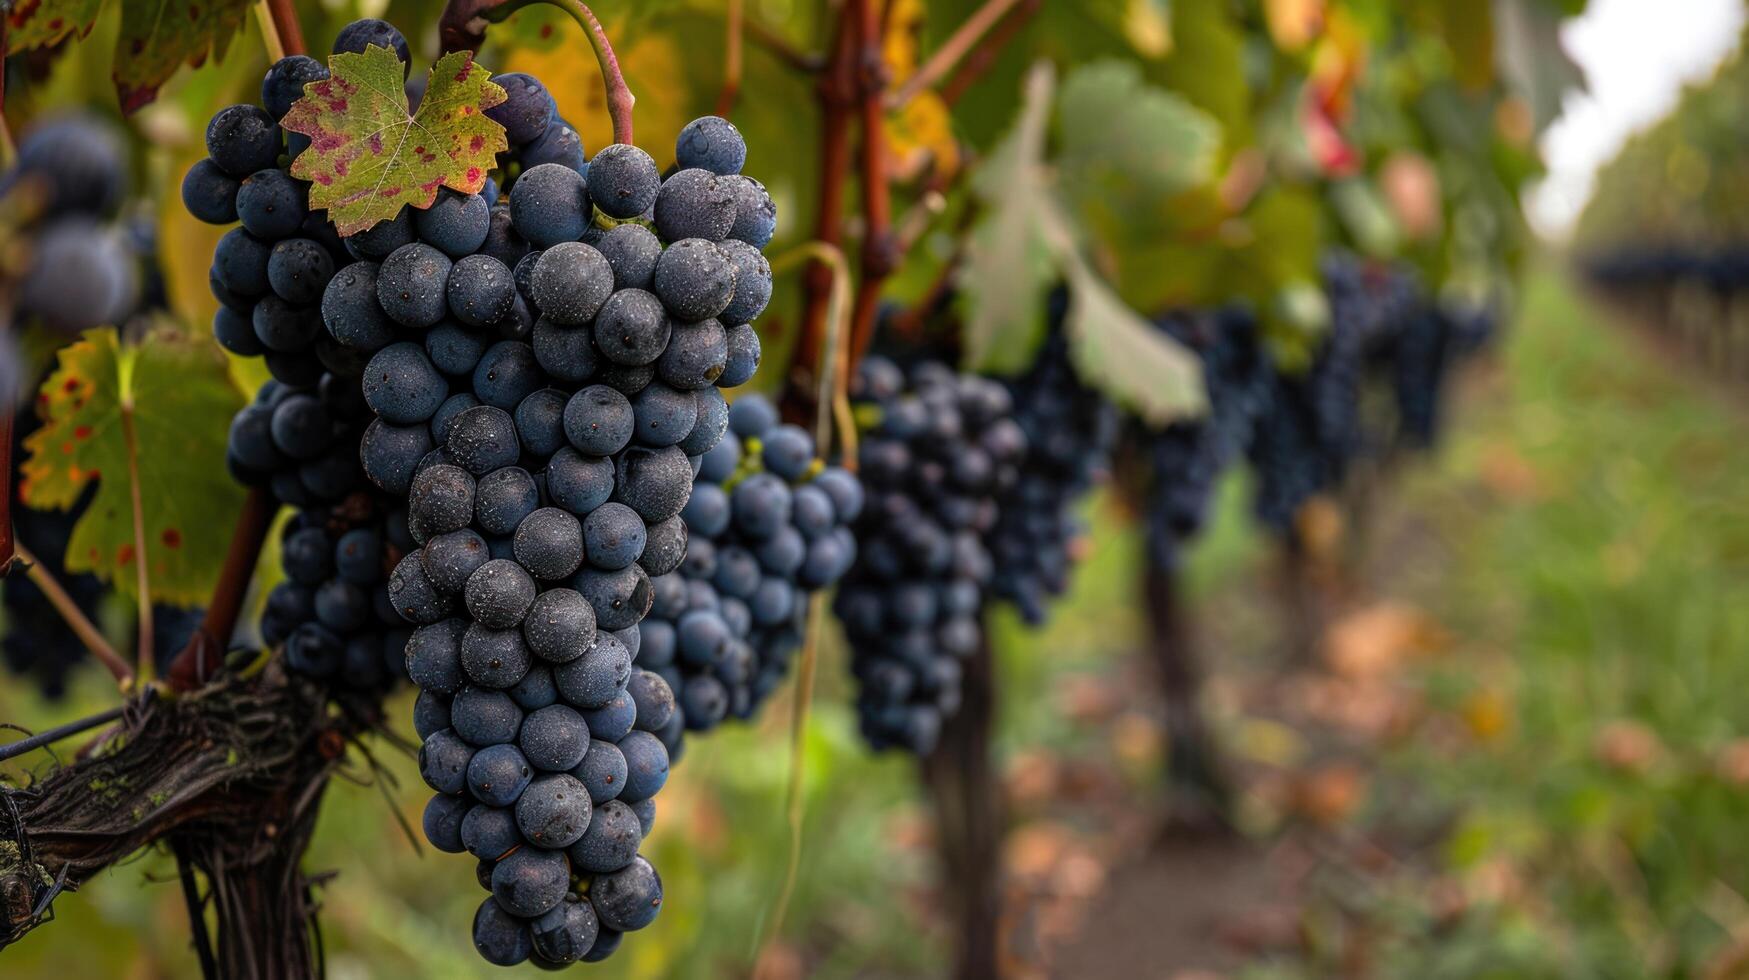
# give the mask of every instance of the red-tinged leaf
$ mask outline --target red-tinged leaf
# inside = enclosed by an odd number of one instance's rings
[[[159,88],[184,64],[199,68],[210,56],[221,61],[233,37],[242,27],[250,7],[249,0],[124,0],[121,31],[117,41],[112,74],[123,113],[131,114],[156,99]]]
[[[6,14],[7,30],[6,55],[21,51],[49,47],[74,34],[83,37],[89,33],[102,6],[102,0],[18,0]]]
[[[241,396],[229,380],[224,359],[209,343],[197,343],[172,328],[161,327],[136,346],[121,345],[113,328],[97,328],[60,352],[58,366],[41,388],[35,405],[45,424],[25,441],[26,458],[21,465],[20,497],[27,506],[40,509],[70,509],[93,481],[98,488],[70,535],[65,561],[69,572],[93,572],[130,596],[137,590],[134,524],[121,407],[124,384],[132,397],[149,578],[153,599],[184,605],[200,603],[209,595],[228,548],[232,515],[242,506],[243,492],[226,471],[225,456],[229,420],[241,404]]]
[[[506,94],[466,50],[445,55],[432,69],[418,113],[410,113],[403,82],[403,67],[393,50],[372,46],[363,53],[342,53],[329,58],[331,78],[307,85],[305,94],[281,121],[285,130],[309,135],[312,145],[293,162],[292,176],[311,182],[310,208],[325,208],[340,234],[351,235],[398,214],[403,206],[429,208],[441,186],[467,194],[480,191],[498,153],[509,148],[503,126],[485,116],[484,111],[505,101]]]

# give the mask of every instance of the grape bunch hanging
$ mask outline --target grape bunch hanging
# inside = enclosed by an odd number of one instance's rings
[[[1026,374],[1004,382],[1014,406],[1013,417],[1026,438],[1027,452],[1014,483],[997,503],[998,515],[987,541],[995,569],[992,586],[995,596],[1012,603],[1025,621],[1036,626],[1046,620],[1048,603],[1066,591],[1075,557],[1074,550],[1086,534],[1076,505],[1107,472],[1118,430],[1119,414],[1107,398],[1083,384],[1069,359],[1068,340],[1060,322],[1068,301],[1060,291],[1051,300],[1050,331]]]
[[[652,578],[653,603],[649,617],[641,624],[641,663],[661,676],[678,695],[680,724],[688,731],[710,731],[728,717],[748,719],[784,679],[792,655],[801,646],[809,596],[836,583],[856,556],[856,540],[848,525],[862,512],[862,487],[853,475],[818,458],[813,438],[799,426],[780,424],[776,408],[759,394],[739,396],[729,412],[729,430],[701,461],[690,499],[681,514],[688,530],[687,553],[678,570]],[[666,735],[672,756],[681,751],[680,729]]]
[[[1007,388],[993,379],[958,373],[940,361],[922,360],[905,371],[886,358],[870,357],[861,364],[851,392],[865,414],[877,419],[861,444],[859,473],[868,495],[855,526],[859,552],[834,604],[853,649],[852,671],[859,683],[858,709],[864,738],[877,750],[893,747],[927,755],[961,702],[962,664],[982,643],[981,617],[997,573],[985,540],[1000,518],[998,499],[1014,487],[1028,447]]]
[[[227,309],[214,331],[234,352],[267,354],[276,381],[299,392],[343,386],[362,403],[329,416],[343,419],[364,499],[388,502],[381,525],[352,526],[306,512],[285,541],[287,578],[265,621],[295,670],[366,671],[365,642],[311,645],[298,640],[313,618],[359,618],[361,589],[389,564],[383,605],[416,627],[404,643],[404,666],[420,690],[415,713],[422,776],[436,791],[423,820],[434,847],[475,856],[488,897],[474,918],[475,947],[493,964],[601,960],[659,912],[662,882],[638,848],[652,825],[680,715],[667,681],[637,664],[654,578],[674,573],[687,553],[686,507],[695,469],[727,431],[730,411],[719,389],[746,383],[760,363],[754,321],[770,297],[770,269],[760,252],[775,230],[775,210],[761,185],[740,173],[747,147],[730,123],[710,116],[686,126],[676,145],[676,169],[665,179],[645,150],[616,143],[589,157],[539,81],[519,73],[495,77],[505,99],[484,109],[509,144],[477,194],[441,189],[433,201],[341,239],[310,200],[291,163],[313,144],[297,132],[283,146],[277,122],[323,91],[331,69],[295,56],[274,66],[263,85],[263,106],[225,109],[208,135],[213,155],[184,184],[191,211],[213,220],[242,219],[215,256],[214,289]],[[343,30],[334,50],[407,58],[405,43],[386,23],[366,20]],[[257,207],[250,186],[272,200]]]

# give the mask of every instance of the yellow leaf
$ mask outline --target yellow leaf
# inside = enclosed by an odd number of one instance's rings
[[[957,172],[960,162],[959,147],[953,133],[951,110],[935,91],[924,91],[911,98],[897,114],[887,114],[884,125],[893,177],[901,182],[911,181],[932,163],[938,176],[947,177]]]
[[[1322,32],[1325,14],[1325,0],[1265,0],[1264,7],[1268,29],[1271,37],[1279,49],[1290,52],[1302,50]]]
[[[1174,45],[1169,6],[1157,0],[1129,0],[1124,19],[1124,34],[1134,48],[1143,55],[1152,58],[1164,58],[1172,52]]]
[[[919,38],[926,19],[926,11],[922,0],[893,0],[888,15],[888,26],[883,42],[882,58],[889,76],[897,84],[915,72],[919,63]]]

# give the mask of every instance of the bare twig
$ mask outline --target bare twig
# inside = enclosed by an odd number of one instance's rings
[[[985,0],[984,4],[971,14],[913,75],[886,97],[887,108],[897,108],[904,105],[922,91],[933,86],[947,75],[977,44],[979,40],[1022,0]]]
[[[734,108],[739,92],[744,72],[743,59],[745,19],[744,0],[726,0],[725,25],[725,78],[723,87],[716,104],[716,115],[727,118]]]
[[[744,19],[744,30],[753,42],[777,59],[797,71],[809,74],[818,73],[826,67],[827,61],[819,54],[801,51],[776,32],[753,19]]]
[[[132,685],[134,678],[133,670],[124,659],[111,645],[44,565],[26,547],[22,541],[15,541],[17,557],[24,564],[27,576],[45,596],[62,619],[86,647],[116,678],[124,690]]]
[[[88,717],[61,725],[17,741],[0,746],[0,762],[5,762],[36,749],[118,720],[129,710],[129,705],[122,704]]]
[[[940,87],[942,100],[950,106],[956,104],[967,89],[986,74],[1006,46],[1016,37],[1042,5],[1042,0],[1021,0],[1020,6],[996,28],[989,38],[966,55]]]

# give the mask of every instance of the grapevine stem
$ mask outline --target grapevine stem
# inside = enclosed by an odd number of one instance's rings
[[[602,25],[590,7],[579,0],[448,0],[440,16],[439,27],[442,49],[446,53],[461,50],[476,50],[483,43],[485,26],[489,23],[501,23],[518,10],[537,2],[547,3],[562,10],[582,28],[594,53],[602,73],[608,111],[612,122],[615,143],[632,144],[634,140],[632,113],[635,100],[626,83],[616,55]]]
[[[738,96],[744,72],[743,58],[745,22],[744,0],[726,0],[725,27],[726,42],[725,57],[725,82],[716,104],[716,115],[727,118],[732,111]]]
[[[934,85],[948,74],[977,44],[979,40],[1022,0],[985,0],[984,4],[971,14],[911,77],[886,97],[886,107],[895,109],[903,106],[922,91]]]
[[[842,214],[844,186],[850,165],[849,128],[851,108],[856,95],[855,54],[856,27],[847,9],[838,18],[831,56],[816,88],[822,111],[820,155],[820,186],[813,239],[837,248],[842,240]],[[792,354],[785,395],[785,414],[806,417],[815,380],[812,376],[823,345],[832,283],[831,270],[819,263],[810,268],[804,281],[804,305],[799,339]]]
[[[64,724],[0,747],[0,762],[8,761],[35,749],[117,720],[123,717],[129,709],[130,704],[122,704],[89,717]]]
[[[153,656],[154,638],[153,615],[149,576],[149,558],[146,546],[146,528],[143,510],[143,498],[138,462],[138,448],[134,404],[130,385],[125,385],[120,404],[120,416],[128,469],[130,499],[132,510],[138,610],[137,677],[141,683],[150,683],[154,668]]]
[[[18,560],[25,565],[26,575],[46,597],[50,604],[84,645],[112,674],[124,690],[132,686],[134,678],[132,669],[101,633],[44,565],[29,551],[21,540],[15,543]],[[8,757],[0,749],[0,760]]]
[[[168,677],[173,687],[184,692],[202,686],[216,673],[233,632],[262,547],[278,509],[277,503],[267,489],[255,488],[250,491],[232,534],[229,550],[202,623],[169,668]]]
[[[590,8],[579,0],[546,0],[569,14],[585,31],[600,67],[606,92],[607,107],[612,123],[615,142],[629,145],[634,143],[633,110],[635,99],[626,83],[614,51],[600,22]]]
[[[851,9],[859,27],[859,94],[862,134],[861,195],[865,229],[861,253],[862,279],[858,287],[850,334],[850,360],[859,361],[871,341],[874,332],[882,285],[898,266],[900,256],[891,226],[891,203],[885,134],[885,113],[881,96],[887,86],[882,55],[881,13],[870,0],[851,0]]]
[[[268,48],[276,60],[291,55],[307,54],[307,50],[293,0],[258,0],[257,13],[261,18],[264,37],[271,35]]]
[[[276,63],[286,56],[283,44],[277,27],[274,23],[267,0],[259,0],[254,8],[269,62]]]

